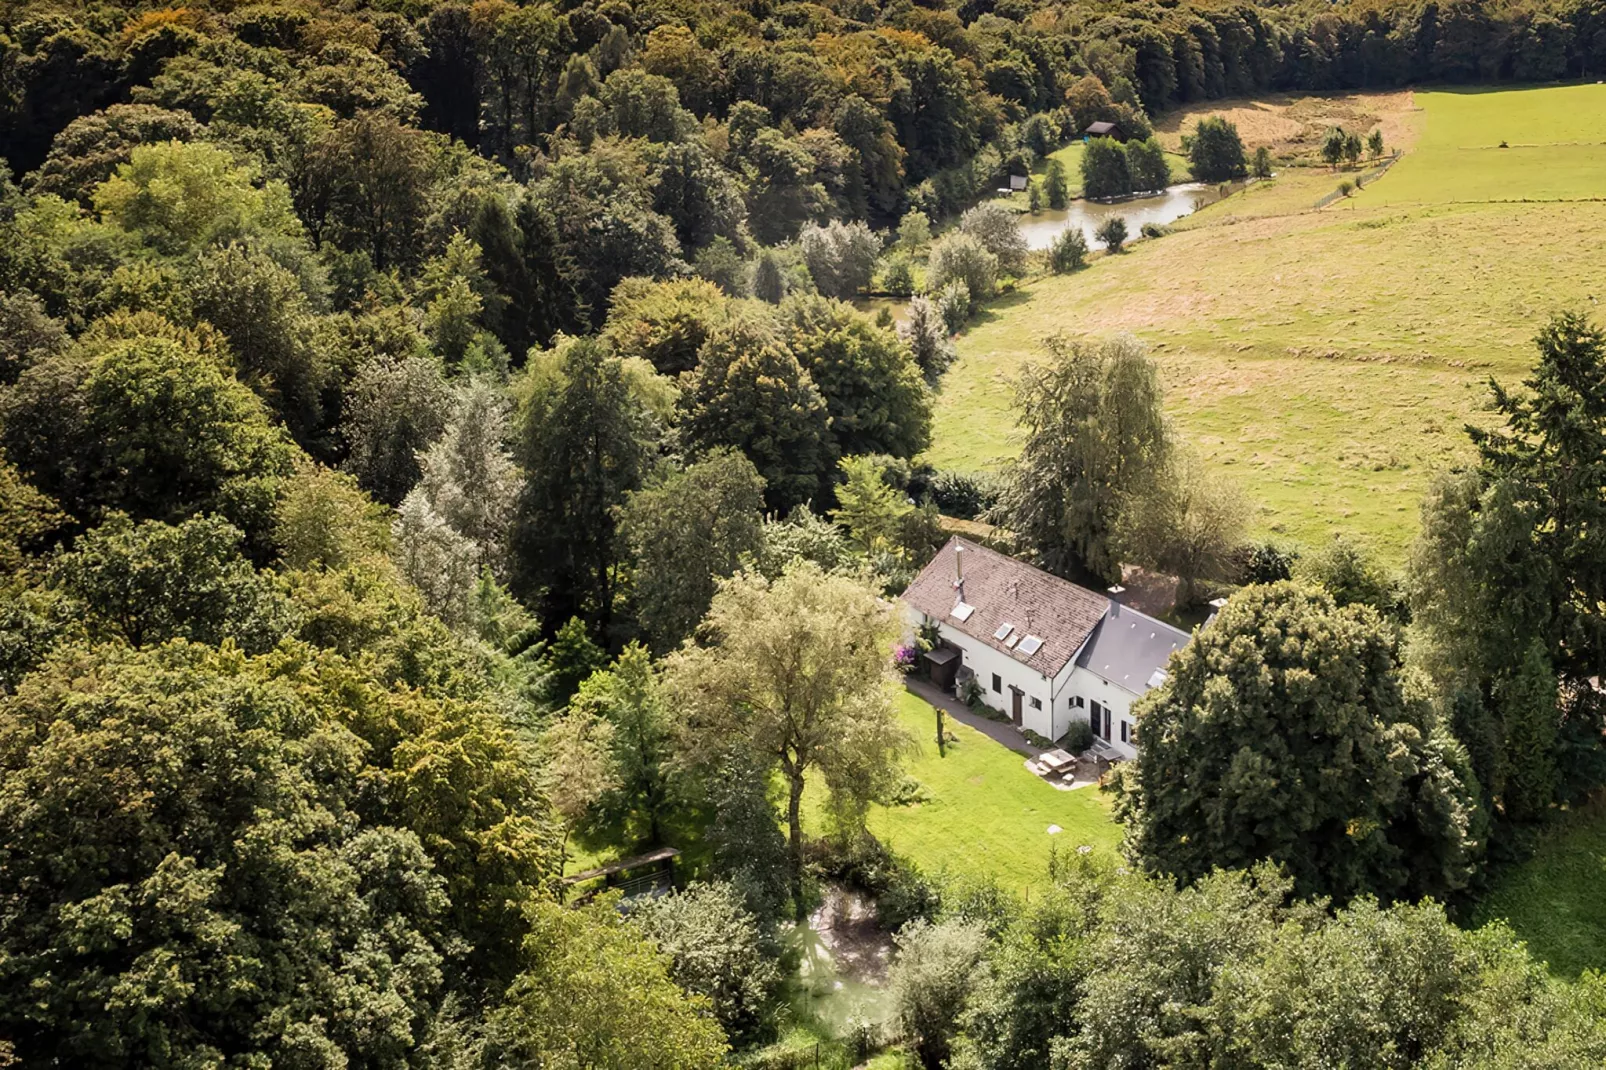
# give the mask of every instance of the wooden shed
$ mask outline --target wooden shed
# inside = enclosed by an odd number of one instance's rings
[[[1124,132],[1117,122],[1099,121],[1089,124],[1084,133],[1087,138],[1110,137],[1119,141],[1125,139]]]
[[[953,691],[956,674],[961,662],[960,652],[954,647],[942,645],[927,652],[924,657],[932,684],[945,691]]]

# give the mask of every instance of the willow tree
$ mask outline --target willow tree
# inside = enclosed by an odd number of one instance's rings
[[[822,775],[831,793],[833,813],[842,821],[862,820],[866,805],[889,786],[907,739],[895,717],[890,658],[897,623],[872,590],[850,577],[825,573],[811,562],[801,562],[773,582],[745,572],[722,583],[703,625],[707,646],[686,648],[669,660],[665,676],[671,705],[681,712],[681,752],[691,764],[712,768],[733,756],[749,757],[780,771],[786,784],[791,890],[798,918],[804,917],[801,801],[810,776]]]
[[[1122,336],[1099,345],[1058,338],[1048,340],[1049,360],[1029,364],[1017,384],[1016,405],[1023,436],[1021,455],[1006,476],[1006,487],[995,513],[998,520],[1036,548],[1046,568],[1063,575],[1087,571],[1113,581],[1119,578],[1119,561],[1112,542],[1124,502],[1147,494],[1168,473],[1171,442],[1161,408],[1162,394],[1156,367],[1138,341]]]

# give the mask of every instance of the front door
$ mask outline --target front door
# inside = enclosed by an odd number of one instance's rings
[[[1014,725],[1018,727],[1022,725],[1022,702],[1023,692],[1017,688],[1011,686],[1012,700],[1012,713]]]
[[[1105,720],[1105,711],[1099,702],[1091,702],[1090,707],[1090,720],[1094,735],[1108,739],[1108,731]]]

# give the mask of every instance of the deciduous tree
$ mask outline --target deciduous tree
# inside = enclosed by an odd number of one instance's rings
[[[1244,177],[1246,170],[1245,150],[1235,124],[1220,116],[1207,116],[1199,121],[1191,137],[1188,150],[1191,171],[1195,180],[1205,182],[1221,182]]]
[[[516,456],[525,474],[512,534],[516,588],[542,600],[544,620],[557,621],[579,615],[600,632],[613,617],[617,573],[623,559],[617,537],[617,508],[642,482],[660,433],[656,419],[630,387],[622,364],[596,339],[580,339],[533,357],[516,389],[519,399]]]
[[[1302,895],[1328,895],[1342,902],[1366,894],[1388,899],[1451,895],[1466,885],[1483,848],[1475,789],[1465,751],[1440,724],[1427,701],[1408,692],[1400,670],[1398,634],[1367,607],[1337,607],[1326,594],[1285,583],[1242,590],[1170,663],[1168,679],[1136,708],[1141,753],[1122,785],[1128,851],[1148,870],[1194,881],[1215,869],[1271,860],[1286,868]]]
[[[667,473],[628,497],[620,515],[620,532],[634,562],[631,595],[638,618],[655,651],[671,651],[693,632],[713,597],[718,581],[735,573],[744,557],[761,549],[764,480],[744,454],[721,447],[681,470]]]
[[[848,577],[826,574],[810,562],[792,566],[775,582],[745,572],[723,583],[704,624],[708,645],[684,649],[669,660],[666,670],[670,699],[682,715],[684,749],[690,761],[715,765],[732,753],[744,753],[778,770],[786,781],[792,895],[797,917],[804,918],[802,800],[810,776],[819,774],[831,790],[865,798],[885,789],[905,740],[891,705],[890,656],[894,622],[873,591]]]
[[[1007,475],[1007,482],[996,511],[999,520],[1037,550],[1046,567],[1062,575],[1089,572],[1113,581],[1119,577],[1119,560],[1111,541],[1124,499],[1147,493],[1164,474],[1171,445],[1161,406],[1161,390],[1155,365],[1137,341],[1125,337],[1099,345],[1056,338],[1048,341],[1048,360],[1029,365],[1017,383],[1017,405],[1025,438],[1021,455]]]
[[[685,378],[682,394],[680,430],[688,446],[698,451],[730,446],[744,453],[764,479],[766,507],[785,512],[820,495],[835,458],[827,406],[811,376],[784,345],[771,324],[748,317],[717,328],[702,347],[696,371]]]

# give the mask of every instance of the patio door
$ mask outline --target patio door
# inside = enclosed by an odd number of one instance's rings
[[[1094,734],[1101,738],[1108,739],[1108,711],[1103,708],[1100,703],[1095,701],[1090,703],[1090,722]]]

